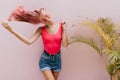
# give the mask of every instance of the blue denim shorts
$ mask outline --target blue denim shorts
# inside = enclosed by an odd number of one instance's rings
[[[41,71],[50,70],[57,72],[61,71],[61,52],[60,52],[55,55],[50,55],[46,52],[44,51],[41,56],[39,63],[39,66]]]

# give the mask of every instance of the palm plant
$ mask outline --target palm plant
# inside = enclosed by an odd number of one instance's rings
[[[93,28],[100,36],[102,40],[105,44],[104,46],[98,47],[98,45],[93,38],[92,40],[91,40],[79,37],[77,39],[77,37],[70,43],[78,42],[82,42],[87,44],[94,48],[94,49],[98,51],[99,54],[100,52],[101,57],[103,57],[102,53],[103,54],[105,53],[107,56],[110,62],[108,66],[104,60],[104,62],[106,66],[106,68],[109,74],[110,74],[111,80],[118,80],[119,76],[120,64],[120,44],[119,44],[120,42],[119,33],[117,33],[116,25],[114,24],[110,18],[99,18],[98,20],[94,21],[88,19],[82,22],[82,24],[86,25]]]

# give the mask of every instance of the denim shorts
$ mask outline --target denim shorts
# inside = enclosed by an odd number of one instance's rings
[[[61,52],[60,52],[55,55],[49,55],[47,52],[43,51],[43,52],[40,59],[39,64],[40,69],[41,71],[50,70],[57,72],[60,72],[61,70]]]

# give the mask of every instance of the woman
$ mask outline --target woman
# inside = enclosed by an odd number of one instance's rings
[[[59,73],[61,70],[61,53],[60,48],[61,50],[61,44],[66,47],[68,44],[68,39],[66,29],[66,24],[67,23],[63,22],[59,24],[57,24],[53,22],[48,14],[45,9],[41,9],[38,11],[33,11],[36,13],[27,12],[23,10],[20,8],[21,10],[15,10],[12,14],[9,18],[9,21],[14,20],[28,22],[34,24],[36,24],[41,23],[45,25],[43,26],[38,28],[35,32],[30,38],[26,38],[12,29],[8,24],[7,22],[2,22],[3,27],[5,28],[19,39],[25,43],[29,45],[36,41],[39,37],[40,35],[42,38],[44,46],[44,50],[41,56],[39,63],[40,69],[45,77],[46,79],[47,80],[57,80]],[[38,13],[37,15],[33,15],[37,13]],[[17,14],[15,11],[18,11]],[[31,21],[31,20],[35,20],[36,21]],[[24,17],[25,15],[26,17],[26,18]],[[29,15],[27,14],[30,13]],[[21,13],[19,12],[21,11]],[[32,18],[29,18],[30,17]],[[27,20],[28,19],[30,20]]]

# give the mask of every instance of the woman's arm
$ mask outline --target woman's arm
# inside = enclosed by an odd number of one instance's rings
[[[22,35],[13,30],[8,24],[9,23],[3,22],[2,23],[3,27],[4,27],[10,32],[14,35],[19,39],[25,43],[29,45],[31,44],[38,39],[38,38],[41,34],[41,28],[38,28],[34,34],[29,38],[26,38]]]
[[[67,47],[69,43],[68,42],[68,38],[66,28],[66,23],[64,23],[66,22],[62,23],[62,30],[63,28],[62,33],[62,45],[65,47]]]

